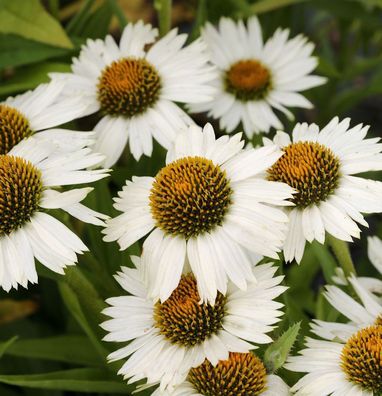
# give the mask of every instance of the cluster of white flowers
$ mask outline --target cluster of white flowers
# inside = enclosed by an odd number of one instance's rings
[[[353,175],[382,169],[382,146],[377,138],[366,138],[368,126],[350,126],[350,120],[334,118],[321,130],[316,124],[296,124],[291,135],[283,132],[276,110],[293,119],[290,107],[310,108],[314,105],[299,92],[324,84],[327,79],[309,74],[317,67],[313,44],[301,35],[289,39],[289,29],[279,29],[264,44],[258,19],[252,16],[246,24],[222,17],[218,29],[207,23],[199,39],[186,46],[187,36],[174,30],[157,40],[158,30],[142,22],[126,25],[118,45],[110,35],[103,40],[89,40],[72,66],[72,73],[52,74],[50,83],[0,104],[0,286],[6,290],[37,282],[35,259],[48,268],[63,275],[65,267],[76,263],[78,255],[88,250],[81,240],[48,210],[61,209],[84,222],[104,226],[104,242],[117,241],[122,251],[144,238],[141,257],[131,257],[134,268],[123,267],[115,277],[127,295],[110,298],[103,313],[111,318],[101,325],[108,332],[104,340],[126,344],[109,356],[110,361],[125,360],[119,373],[130,382],[146,381],[141,387],[156,387],[153,395],[196,396],[227,395],[245,396],[324,395],[379,395],[382,391],[382,280],[338,273],[335,286],[327,286],[326,297],[331,305],[350,321],[333,323],[314,320],[311,331],[323,340],[309,338],[300,356],[289,358],[286,369],[308,373],[291,388],[265,364],[261,354],[252,351],[273,341],[269,334],[281,319],[283,304],[276,300],[287,288],[276,263],[282,254],[286,262],[301,262],[307,242],[325,243],[326,236],[347,242],[360,237],[359,225],[368,226],[362,214],[382,212],[382,182]],[[111,219],[80,204],[92,187],[65,189],[67,185],[87,184],[108,176],[109,170],[123,154],[126,144],[135,160],[153,153],[153,138],[167,150],[166,164],[155,176],[132,177],[118,194],[114,206],[121,214]],[[232,133],[241,125],[247,137],[277,129],[273,140],[264,138],[262,147],[246,147],[242,134],[216,136],[212,125],[197,126],[187,112],[205,112],[218,121],[222,132]],[[95,112],[102,116],[92,132],[71,131],[54,127]],[[378,271],[382,271],[382,241],[372,237],[369,241],[369,256]],[[343,286],[354,289],[353,297],[341,290]]]

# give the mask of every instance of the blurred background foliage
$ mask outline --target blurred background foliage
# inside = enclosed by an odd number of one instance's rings
[[[329,83],[306,93],[315,105],[315,109],[295,112],[297,120],[317,123],[322,126],[335,115],[352,117],[354,123],[362,122],[371,125],[371,135],[381,136],[382,123],[382,0],[173,0],[17,0],[0,0],[0,99],[23,92],[47,81],[49,72],[70,70],[71,57],[76,56],[87,38],[103,38],[108,32],[118,38],[125,24],[140,19],[158,26],[164,33],[170,24],[190,34],[190,40],[197,38],[201,26],[208,20],[215,24],[221,16],[244,18],[254,14],[259,15],[265,37],[269,37],[277,27],[289,27],[292,35],[304,33],[316,44],[316,54],[319,58],[318,74],[329,77]],[[108,365],[105,358],[114,346],[102,342],[103,333],[98,324],[105,319],[101,314],[105,298],[122,293],[112,276],[122,264],[130,265],[129,254],[139,254],[141,246],[135,245],[126,252],[120,252],[115,244],[103,244],[99,228],[74,222],[57,214],[85,239],[91,251],[80,258],[79,267],[68,269],[65,278],[39,268],[40,284],[8,293],[0,292],[0,396],[72,396],[82,394],[105,395],[130,394],[133,389],[115,375],[119,364]],[[297,344],[301,347],[303,336],[307,334],[309,321],[313,317],[328,320],[342,320],[324,300],[320,292],[325,283],[330,283],[336,267],[336,262],[331,250],[314,242],[306,251],[302,266],[280,264],[280,272],[285,274],[289,290],[282,298],[287,307],[283,321],[274,334],[275,339],[288,329],[289,342],[283,337],[277,352],[285,356],[299,329],[292,324],[302,322]],[[110,180],[95,183],[95,191],[88,199],[88,204],[97,210],[113,216],[112,197],[131,175],[153,175],[164,163],[164,150],[156,146],[152,159],[144,158],[138,163],[128,157],[116,167]],[[382,234],[380,217],[368,217],[371,230],[364,230],[363,238],[350,247],[359,274],[376,275],[366,256],[366,234]],[[73,129],[91,130],[97,118],[92,116],[66,125]],[[293,384],[295,378],[293,374],[283,371],[286,380]],[[195,120],[202,124],[208,119],[200,114]],[[283,119],[287,131],[291,130],[293,124]],[[274,354],[270,348],[265,356]]]

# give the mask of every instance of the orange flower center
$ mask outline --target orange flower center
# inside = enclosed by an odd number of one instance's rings
[[[284,154],[268,171],[268,179],[272,181],[284,182],[297,190],[297,192],[292,199],[296,206],[304,208],[312,204],[316,204],[327,199],[330,194],[337,188],[340,175],[340,161],[329,148],[314,142],[297,142],[283,148]]]
[[[0,155],[0,236],[7,235],[19,228],[25,223],[29,221],[34,212],[38,209],[38,205],[41,197],[42,189],[41,172],[31,163],[23,158],[6,155]]]
[[[271,78],[270,71],[262,64],[259,61],[250,59],[251,60],[244,60],[237,62],[230,67],[225,76],[225,84],[227,92],[231,93],[236,96],[238,100],[246,101],[262,99],[265,96],[271,85]]]
[[[28,120],[24,115],[14,108],[4,104],[0,104],[0,155],[6,154],[16,145],[25,138],[30,137],[33,133]]]
[[[359,385],[366,391],[372,392],[376,395],[381,394],[382,390],[382,326],[378,325],[374,325],[359,331],[349,339],[342,350],[341,361],[342,367],[349,381]]]
[[[186,347],[195,345],[202,342],[213,334],[216,334],[222,327],[222,321],[224,317],[225,302],[226,298],[220,293],[218,293],[214,306],[204,303],[200,305],[200,297],[198,293],[196,280],[192,274],[182,276],[179,284],[168,299],[165,302],[156,304],[154,318],[155,318],[156,326],[165,337],[172,343],[176,343]]]
[[[163,168],[157,175],[150,194],[150,201],[151,211],[158,227],[170,234],[182,235],[187,239],[198,234],[212,230],[216,225],[220,225],[231,203],[232,191],[225,173],[210,160],[200,157],[186,157],[173,162]]]
[[[160,77],[154,66],[144,59],[124,58],[117,61],[115,61],[104,69],[99,79],[98,86],[98,98],[102,111],[110,115],[121,115],[129,118],[135,115],[143,113],[157,101],[160,93],[161,83]]]
[[[252,353],[229,353],[229,360],[221,361],[214,367],[207,360],[201,365],[196,368],[192,368],[189,373],[188,380],[193,386],[197,392],[204,396],[214,396],[218,395],[225,396],[257,396],[262,394],[266,389],[266,370],[264,364],[257,356]]]

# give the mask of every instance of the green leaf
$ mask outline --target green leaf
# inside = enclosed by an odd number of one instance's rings
[[[106,357],[108,353],[99,340],[95,331],[99,325],[95,324],[95,328],[89,323],[87,318],[85,315],[77,297],[73,290],[64,282],[59,282],[59,288],[64,303],[70,312],[80,325],[92,344],[99,355],[99,361],[105,362]]]
[[[11,67],[36,63],[41,61],[71,54],[73,50],[55,47],[20,37],[21,36],[0,34],[0,69],[7,67]]]
[[[66,27],[68,33],[71,34],[78,34],[81,30],[83,26],[83,25],[87,19],[95,2],[95,0],[85,0],[81,8],[68,23]]]
[[[104,38],[108,32],[111,21],[113,14],[113,8],[110,2],[105,2],[102,6],[98,7],[93,13],[88,15],[81,29],[79,34],[81,37],[92,38]]]
[[[295,4],[307,1],[308,0],[261,0],[252,5],[251,10],[252,12],[257,14],[272,11],[276,9]]]
[[[55,72],[70,72],[70,66],[66,64],[60,63],[55,63],[47,63],[30,66],[25,68],[21,68],[17,74],[13,77],[1,83],[0,88],[0,96],[7,96],[34,88],[40,84],[49,81],[48,73]]]
[[[16,335],[15,337],[13,337],[7,341],[2,343],[0,343],[0,360],[1,358],[18,338]]]
[[[329,61],[329,60],[322,57],[319,58],[319,63],[317,67],[317,73],[321,74],[330,78],[332,78],[337,79],[341,77],[341,74],[337,69],[334,64]]]
[[[296,340],[300,330],[301,323],[299,322],[293,325],[273,343],[266,349],[264,356],[264,363],[267,368],[268,372],[272,373],[276,371],[283,366]]]
[[[5,33],[13,33],[29,39],[59,47],[68,48],[72,48],[73,46],[69,38],[57,20],[54,19],[43,7],[39,0],[11,0],[0,0],[0,32]]]
[[[109,393],[128,394],[133,391],[135,387],[122,382],[115,376],[106,371],[99,369],[73,369],[71,370],[59,371],[41,374],[23,375],[0,375],[0,382],[5,384],[14,385],[30,388],[78,392],[91,393],[96,392]]]
[[[94,348],[88,338],[83,336],[71,335],[66,335],[64,336],[29,339],[21,339],[9,345],[5,352],[8,355],[19,357],[49,360],[89,366],[103,366],[94,350]],[[2,350],[9,341],[6,343],[0,343],[0,350]]]

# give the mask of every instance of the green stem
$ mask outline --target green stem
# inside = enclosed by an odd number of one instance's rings
[[[198,0],[198,5],[194,25],[188,40],[190,42],[194,41],[200,34],[200,31],[202,27],[205,23],[207,19],[207,8],[206,1],[208,0]]]
[[[122,8],[119,5],[117,0],[109,0],[109,4],[110,3],[114,13],[118,20],[119,24],[122,30],[126,25],[127,25],[128,21],[124,13]]]
[[[327,233],[327,241],[329,245],[332,249],[337,259],[343,270],[346,277],[348,277],[353,274],[356,274],[356,272],[351,256],[349,248],[347,242],[338,239],[334,237]]]
[[[163,36],[170,30],[171,26],[171,18],[172,4],[172,0],[156,0],[155,3],[155,8],[157,9],[159,22],[159,30],[161,38]]]

